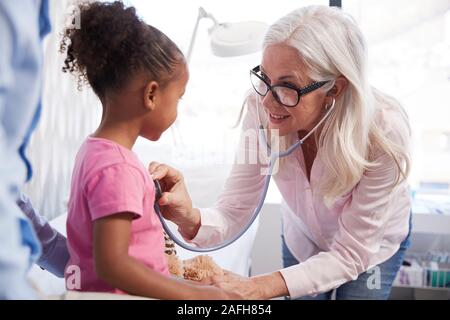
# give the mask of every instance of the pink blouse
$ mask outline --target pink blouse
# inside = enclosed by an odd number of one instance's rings
[[[387,260],[394,255],[409,231],[409,219],[411,207],[410,193],[407,182],[403,182],[392,190],[391,186],[395,178],[396,166],[393,160],[386,154],[380,154],[376,160],[383,165],[365,171],[360,181],[349,193],[342,196],[328,209],[318,191],[318,183],[326,172],[319,151],[311,169],[310,182],[307,178],[302,149],[298,148],[294,153],[286,158],[274,178],[283,198],[281,206],[285,241],[290,251],[300,263],[296,265],[280,270],[292,298],[326,292],[358,277],[358,275]],[[261,164],[243,164],[235,163],[223,191],[214,207],[201,209],[201,227],[192,242],[201,247],[219,243],[238,232],[251,216],[261,194],[265,176],[261,174]],[[399,106],[383,106],[377,111],[376,119],[385,133],[397,143],[404,145],[409,145],[410,133],[407,119]],[[259,127],[254,98],[249,98],[248,111],[243,124],[243,131]],[[238,151],[248,154],[256,151],[243,140]]]

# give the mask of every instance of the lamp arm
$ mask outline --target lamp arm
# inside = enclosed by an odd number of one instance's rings
[[[204,8],[200,7],[199,10],[198,16],[196,22],[191,38],[187,54],[186,56],[187,64],[189,64],[191,57],[196,38],[199,25],[201,19],[204,18],[208,18],[214,21],[214,26],[215,26],[219,24],[217,20],[211,14],[206,12]]]

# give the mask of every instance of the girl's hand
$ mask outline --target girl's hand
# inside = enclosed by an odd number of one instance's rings
[[[167,165],[155,162],[151,162],[149,166],[149,172],[154,180],[159,180],[162,190],[162,196],[158,202],[162,215],[167,219],[173,222],[179,226],[179,231],[185,238],[190,239],[194,238],[200,226],[200,212],[192,207],[192,202],[184,182],[184,177],[179,171]]]

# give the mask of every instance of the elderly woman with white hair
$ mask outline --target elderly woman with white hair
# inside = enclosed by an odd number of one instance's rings
[[[330,299],[332,291],[336,289],[336,299],[387,299],[409,243],[411,208],[409,188],[406,180],[410,166],[409,151],[410,131],[407,116],[397,101],[369,85],[366,45],[360,30],[352,18],[338,9],[321,6],[312,6],[299,9],[283,17],[270,27],[266,36],[261,64],[250,72],[254,91],[247,99],[247,111],[243,124],[243,131],[257,127],[259,113],[265,126],[272,132],[277,132],[284,141],[296,141],[310,134],[298,150],[281,161],[274,179],[282,195],[283,243],[283,255],[284,269],[272,273],[247,278],[229,273],[209,280],[216,285],[251,299],[267,299],[282,296],[297,298]],[[152,163],[149,169],[155,179],[161,179],[166,189],[159,203],[166,218],[176,223],[185,239],[201,247],[220,242],[239,230],[243,220],[251,215],[262,190],[264,177],[260,174],[261,164],[235,164],[217,204],[213,208],[201,209],[193,208],[180,172],[163,164]],[[252,152],[244,141],[240,149]],[[371,276],[379,278],[371,281]]]

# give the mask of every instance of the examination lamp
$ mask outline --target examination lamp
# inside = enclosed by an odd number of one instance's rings
[[[186,58],[189,64],[192,53],[199,25],[200,21],[204,18],[207,18],[213,21],[213,25],[208,31],[210,39],[210,44],[213,54],[220,57],[229,57],[240,56],[257,52],[262,49],[263,40],[268,27],[266,23],[256,21],[230,22],[220,23],[209,13],[200,6],[199,12],[190,43]]]

